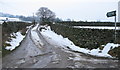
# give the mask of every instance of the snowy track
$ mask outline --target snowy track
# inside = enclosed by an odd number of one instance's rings
[[[52,41],[49,37],[47,37],[40,33],[40,30],[39,32],[37,25],[34,31],[34,28],[30,30],[26,36],[26,37],[21,44],[20,47],[18,47],[15,51],[8,55],[3,58],[3,68],[114,68],[118,67],[118,60],[106,59],[99,58],[95,58],[90,56],[87,56],[87,55],[75,52],[73,52],[67,48],[60,47],[62,46],[55,43],[57,42]],[[42,43],[43,45],[40,44]]]

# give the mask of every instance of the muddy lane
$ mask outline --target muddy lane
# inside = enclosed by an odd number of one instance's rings
[[[37,32],[39,37],[44,44],[44,46],[35,45],[35,44],[31,37],[32,37],[30,31],[28,33],[26,36],[26,37],[22,42],[20,46],[14,51],[10,54],[4,57],[3,60],[3,68],[117,68],[118,66],[118,60],[106,59],[99,58],[95,58],[90,56],[86,56],[85,54],[74,52],[69,49],[65,49],[51,41],[51,39],[47,37],[41,35],[39,29]]]

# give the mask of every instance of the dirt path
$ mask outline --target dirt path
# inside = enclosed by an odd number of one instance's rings
[[[114,68],[118,66],[117,62],[118,62],[117,60],[107,59],[101,59],[95,58],[88,56],[85,55],[80,53],[73,52],[68,49],[64,49],[54,43],[50,41],[50,39],[41,35],[39,31],[38,30],[38,34],[41,40],[43,41],[44,45],[45,46],[36,46],[31,38],[30,31],[29,31],[26,37],[19,47],[15,51],[8,55],[3,58],[3,68]],[[40,48],[41,47],[43,48]]]

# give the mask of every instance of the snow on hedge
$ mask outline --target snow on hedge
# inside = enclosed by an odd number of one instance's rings
[[[104,46],[103,50],[98,49],[100,48],[89,50],[90,49],[81,48],[77,46],[71,41],[67,38],[63,38],[63,36],[61,35],[56,34],[55,32],[51,31],[50,26],[47,26],[46,29],[42,29],[41,34],[46,38],[50,39],[51,42],[55,43],[55,44],[60,46],[64,48],[68,48],[68,46],[71,50],[81,52],[83,53],[92,55],[102,57],[113,57],[107,53],[111,50],[111,47],[112,49],[116,47],[120,46],[120,44],[109,43]]]
[[[6,41],[6,43],[10,44],[12,46],[6,46],[6,48],[4,49],[12,51],[13,50],[18,46],[19,46],[21,41],[23,40],[25,36],[22,35],[21,32],[16,32],[18,33],[13,33],[12,32],[11,37],[15,36],[14,37],[13,39],[12,37],[10,42]]]

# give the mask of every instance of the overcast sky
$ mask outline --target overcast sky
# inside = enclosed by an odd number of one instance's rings
[[[114,17],[108,18],[106,17],[106,13],[110,11],[117,10],[118,10],[118,1],[120,0],[0,0],[0,12],[8,13],[10,14],[17,15],[32,16],[32,13],[36,13],[37,11],[40,7],[47,7],[54,12],[55,12],[57,17],[64,19],[71,18],[69,19],[80,20],[87,21],[85,20],[92,21],[90,20],[101,21],[114,21]]]

